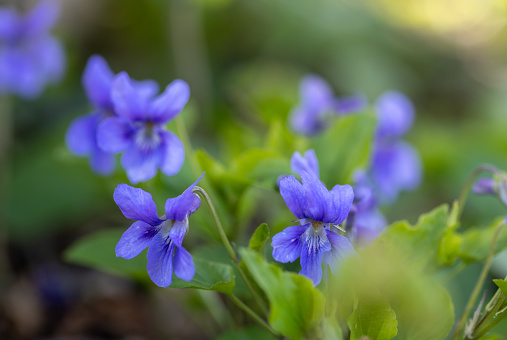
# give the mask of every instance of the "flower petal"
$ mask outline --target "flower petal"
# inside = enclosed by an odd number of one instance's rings
[[[332,203],[331,207],[326,212],[325,222],[335,224],[341,224],[347,217],[352,206],[354,198],[354,191],[350,185],[336,185],[330,192],[330,198]]]
[[[332,208],[332,200],[329,192],[322,182],[315,176],[307,172],[302,172],[301,174],[304,192],[306,199],[306,203],[308,211],[308,215],[306,216],[322,222],[332,223],[326,219],[333,213]]]
[[[290,124],[292,129],[297,133],[309,136],[315,135],[323,130],[325,126],[325,120],[319,114],[319,112],[303,107],[298,107],[293,109],[290,115]]]
[[[377,238],[386,227],[387,225],[387,221],[377,208],[370,210],[357,213],[354,219],[351,235],[351,239],[354,243],[362,246],[366,246],[370,244],[375,238]]]
[[[319,178],[319,167],[318,160],[315,153],[314,149],[310,149],[305,152],[304,157],[298,152],[294,152],[293,156],[291,158],[290,162],[292,171],[299,174],[303,172],[307,172],[312,174],[318,178]]]
[[[18,33],[20,29],[21,21],[19,16],[15,10],[4,8],[0,8],[0,40],[7,41],[14,39]]]
[[[96,132],[97,126],[101,118],[101,113],[93,113],[83,116],[77,117],[70,125],[66,133],[66,143],[69,150],[74,154],[80,156],[90,155],[96,148]]]
[[[494,195],[495,193],[495,181],[491,178],[481,178],[475,182],[473,186],[472,190],[474,194],[487,195]]]
[[[301,256],[301,265],[302,269],[299,274],[309,277],[315,286],[319,284],[322,278],[322,268],[321,261],[323,252],[327,252],[331,249],[331,245],[326,234],[326,230],[324,227],[320,227],[316,234],[313,227],[308,228],[303,236],[304,240]]]
[[[273,252],[272,255],[275,260],[282,263],[292,262],[301,256],[302,247],[303,241],[302,235],[311,225],[307,224],[305,225],[297,226],[293,226],[286,228],[281,232],[273,236],[271,244],[273,248]]]
[[[126,184],[119,184],[116,189],[113,196],[114,200],[126,218],[143,221],[153,226],[158,226],[162,221],[158,218],[156,206],[150,194],[141,189],[132,187]]]
[[[163,93],[153,100],[150,106],[150,110],[149,117],[150,121],[161,123],[166,123],[178,115],[186,104],[190,96],[190,89],[188,85],[185,81],[177,79],[168,85]]]
[[[354,95],[352,96],[336,98],[334,102],[334,109],[337,114],[348,114],[357,112],[361,111],[367,107],[368,103],[367,98],[363,95]]]
[[[114,78],[112,86],[112,100],[116,114],[132,121],[144,121],[148,119],[147,113],[148,105],[148,98],[144,97],[144,92],[136,90],[135,86],[126,72],[121,72]]]
[[[167,219],[172,219],[178,221],[183,221],[191,214],[196,211],[200,204],[200,198],[194,193],[192,191],[196,184],[200,181],[204,174],[204,172],[195,182],[180,195],[174,198],[167,199],[165,206],[165,211]]]
[[[38,62],[37,63],[40,71],[44,78],[44,84],[49,83],[56,83],[61,79],[64,73],[66,64],[66,59],[63,47],[59,40],[50,36],[40,41],[30,49],[30,53],[37,57]]]
[[[162,148],[160,147],[152,149],[145,149],[139,148],[133,143],[129,149],[122,155],[121,162],[127,173],[130,182],[135,184],[141,182],[146,181],[154,177],[156,174],[160,165],[162,157]]]
[[[104,58],[98,55],[93,55],[88,60],[82,79],[83,85],[89,99],[98,108],[113,111],[113,104],[111,98],[111,92],[114,75]]]
[[[195,274],[195,266],[191,255],[187,252],[185,248],[181,247],[176,247],[174,258],[174,272],[177,277],[185,281],[191,281]]]
[[[290,211],[299,219],[303,218],[310,217],[307,213],[307,203],[305,197],[304,189],[302,184],[291,175],[283,178],[280,181],[280,193]]]
[[[327,82],[322,78],[318,76],[314,75],[307,75],[302,81],[300,85],[300,94],[302,102],[303,107],[311,110],[318,111],[318,112],[328,110],[331,108],[331,104],[333,100],[333,92],[331,88]]]
[[[115,158],[113,154],[107,153],[102,150],[96,146],[91,155],[90,160],[90,166],[94,172],[100,175],[110,175],[114,171],[115,167]]]
[[[172,283],[173,265],[173,257],[175,245],[173,244],[168,236],[157,233],[153,238],[148,251],[147,256],[148,259],[147,270],[150,277],[155,284],[160,287],[167,287]]]
[[[159,91],[159,87],[157,82],[152,80],[146,80],[138,81],[131,79],[132,85],[139,94],[142,97],[148,99],[148,100],[153,98]]]
[[[45,34],[51,29],[56,22],[58,18],[60,10],[60,7],[57,1],[51,0],[45,0],[39,2],[26,16],[24,19],[24,32],[27,37],[34,37]]]
[[[377,138],[401,137],[409,130],[413,122],[415,114],[413,105],[409,99],[405,95],[400,92],[394,91],[389,91],[380,96],[375,103],[378,120],[377,131]]]
[[[126,150],[132,142],[132,138],[133,130],[131,124],[126,120],[122,118],[110,117],[101,122],[97,129],[97,143],[101,150],[111,153],[118,153]]]
[[[161,171],[168,176],[172,176],[177,174],[180,170],[183,165],[185,157],[185,151],[182,143],[178,137],[170,131],[161,130],[163,154],[162,155]]]
[[[323,262],[329,264],[330,267],[333,274],[336,274],[339,265],[342,260],[346,257],[356,253],[353,247],[347,238],[336,233],[330,230],[326,229],[326,234],[329,241],[331,245],[330,251],[324,252],[322,258]]]
[[[182,243],[188,229],[188,219],[187,217],[182,221],[175,221],[169,232],[169,236],[176,246],[181,247]]]
[[[136,221],[124,232],[122,236],[115,249],[117,257],[121,257],[127,259],[131,259],[135,257],[141,253],[145,248],[149,246],[153,238],[157,233],[157,228],[146,223],[142,221]]]

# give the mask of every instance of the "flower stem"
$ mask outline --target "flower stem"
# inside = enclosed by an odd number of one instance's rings
[[[264,303],[262,299],[254,288],[250,281],[243,270],[240,265],[240,261],[236,253],[231,245],[223,228],[217,213],[213,204],[209,196],[204,189],[198,186],[194,186],[193,192],[197,192],[207,203],[212,215],[214,220],[222,242],[226,249],[238,272],[249,290],[263,312],[263,313],[267,314],[267,308]]]
[[[454,335],[452,339],[455,340],[459,338],[462,331],[468,318],[468,317],[483,286],[491,265],[495,250],[497,241],[500,233],[504,226],[506,225],[503,220],[497,227],[494,234],[488,256],[482,270],[478,280],[470,297],[468,301],[463,314],[459,322]]]
[[[461,215],[469,193],[476,179],[482,172],[487,171],[494,173],[498,173],[500,171],[495,167],[489,164],[485,164],[476,168],[470,175],[464,185],[459,197],[458,201],[459,205],[459,210],[457,218],[458,222]]]
[[[232,294],[228,295],[235,304],[244,311],[250,316],[264,328],[276,337],[278,338],[282,338],[282,336],[270,327],[270,325],[265,321],[261,318],[252,310],[240,300],[233,294],[231,293]]]

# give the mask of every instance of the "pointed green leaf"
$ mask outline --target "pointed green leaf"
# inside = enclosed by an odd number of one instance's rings
[[[270,314],[268,319],[273,329],[290,338],[295,340],[305,338],[312,338],[318,331],[317,327],[321,321],[324,314],[324,298],[321,292],[314,287],[310,280],[297,274],[284,271],[278,266],[269,263],[260,255],[256,252],[250,249],[243,248],[239,251],[245,263],[250,272],[257,283],[266,294],[270,303]]]
[[[267,224],[263,223],[256,229],[250,240],[249,245],[249,249],[251,249],[262,254],[263,254],[263,252],[264,246],[266,242],[270,237],[270,232],[269,228]]]

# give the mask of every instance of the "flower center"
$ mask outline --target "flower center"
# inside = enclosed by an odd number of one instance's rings
[[[325,224],[322,222],[316,221],[312,221],[311,223],[315,230],[313,231],[316,233],[318,233],[318,230]]]
[[[150,150],[155,148],[159,146],[161,142],[161,138],[158,132],[154,123],[149,122],[147,123],[143,123],[142,127],[136,132],[135,138],[135,142],[140,149],[146,150]]]

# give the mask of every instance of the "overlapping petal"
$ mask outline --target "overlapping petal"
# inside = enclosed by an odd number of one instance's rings
[[[306,200],[307,214],[303,217],[312,218],[317,221],[329,223],[328,218],[333,214],[332,207],[333,203],[329,192],[322,182],[314,176],[306,172],[301,173],[304,193]]]
[[[341,224],[347,217],[351,208],[354,198],[354,191],[350,185],[336,185],[330,192],[330,198],[332,205],[330,209],[328,208],[324,221],[324,222],[328,223],[337,224]]]
[[[334,110],[336,114],[348,114],[361,111],[367,107],[368,103],[367,98],[363,95],[354,95],[352,96],[344,97],[340,97],[335,99],[333,105]]]
[[[0,39],[4,42],[8,42],[16,39],[19,34],[20,27],[21,23],[21,20],[17,13],[13,10],[4,8],[0,8]]]
[[[132,187],[126,184],[120,184],[115,190],[113,197],[116,203],[126,218],[143,221],[153,226],[158,226],[162,221],[158,218],[156,206],[150,194],[141,189]]]
[[[60,12],[60,7],[57,1],[53,0],[43,0],[38,3],[24,18],[23,23],[23,32],[26,38],[33,38],[45,34],[53,27],[57,20]]]
[[[113,111],[113,104],[111,98],[111,89],[114,75],[104,58],[98,55],[92,55],[88,61],[82,79],[83,85],[89,99],[96,107]]]
[[[188,219],[187,217],[182,221],[174,221],[174,223],[172,227],[169,232],[169,236],[176,246],[181,247],[184,238],[188,229]]]
[[[121,257],[127,259],[132,259],[138,255],[146,248],[151,244],[153,237],[157,234],[158,230],[157,228],[145,222],[141,221],[135,221],[123,234],[115,249],[117,257]]]
[[[400,92],[394,91],[389,91],[380,96],[375,103],[378,120],[377,133],[377,137],[381,139],[386,138],[398,138],[404,135],[411,128],[415,115],[413,104],[411,102],[405,95]]]
[[[336,233],[330,230],[326,229],[325,231],[331,246],[329,251],[323,253],[322,262],[329,264],[330,267],[333,274],[336,274],[340,263],[345,258],[351,255],[356,253],[353,247],[347,238]]]
[[[296,173],[300,174],[303,172],[307,172],[314,175],[315,177],[319,178],[319,166],[317,158],[314,149],[310,149],[305,152],[304,157],[298,152],[294,152],[294,153],[290,160],[291,170]]]
[[[307,213],[307,207],[306,203],[305,192],[301,183],[293,176],[288,176],[281,179],[280,182],[280,192],[287,206],[292,213],[299,219],[309,217]]]
[[[273,248],[272,256],[276,260],[283,263],[292,262],[301,256],[302,246],[304,241],[302,237],[303,233],[309,228],[311,228],[311,224],[305,224],[307,225],[295,226],[286,228],[281,232],[273,236],[271,244]]]
[[[322,111],[327,109],[331,109],[331,105],[333,100],[333,92],[331,88],[327,82],[322,78],[318,76],[314,75],[307,75],[302,81],[300,87],[300,94],[302,102],[303,107],[313,111]]]
[[[110,117],[101,122],[97,129],[97,145],[103,150],[110,153],[116,153],[124,151],[132,144],[132,135],[134,132],[131,124],[127,120],[117,117]]]
[[[185,281],[191,281],[195,274],[195,266],[191,255],[187,252],[185,248],[181,247],[176,247],[175,253],[173,261],[174,267],[174,272],[177,277]]]
[[[148,116],[148,120],[159,123],[165,123],[171,120],[179,114],[188,101],[190,94],[190,89],[187,83],[182,80],[178,79],[175,80],[166,87],[165,91],[151,102]]]
[[[174,133],[167,131],[161,131],[160,134],[162,138],[162,158],[160,167],[162,172],[167,175],[170,176],[176,175],[181,169],[183,165],[185,156],[185,152],[184,147],[181,141]]]
[[[174,198],[171,198],[166,201],[165,208],[166,217],[173,220],[180,221],[184,221],[184,219],[197,210],[200,204],[200,199],[197,194],[193,193],[192,191],[195,186],[202,178],[204,174],[204,172],[195,182],[180,195]]]
[[[134,184],[149,180],[155,176],[162,160],[163,155],[161,147],[150,149],[139,148],[137,145],[133,144],[130,148],[128,148],[122,156],[121,161],[122,166],[125,168],[129,181]]]
[[[314,232],[313,227],[307,229],[303,235],[305,242],[303,243],[301,255],[301,265],[302,269],[299,274],[306,276],[312,281],[314,285],[318,285],[322,278],[322,254],[331,250],[331,243],[330,243],[326,233],[325,228],[322,227],[318,229],[317,233]]]
[[[162,233],[157,233],[153,238],[147,253],[148,262],[147,267],[148,274],[153,282],[160,287],[167,287],[172,283],[173,265],[173,258],[175,245],[171,240],[168,235],[162,235]]]
[[[148,109],[148,99],[135,89],[130,78],[126,72],[121,72],[113,79],[112,88],[112,100],[116,114],[132,121],[145,121]]]
[[[66,134],[66,142],[67,146],[71,152],[79,156],[85,156],[90,154],[96,149],[96,132],[97,126],[101,118],[101,113],[94,113],[88,115],[77,117],[71,124]]]
[[[115,159],[113,154],[107,153],[103,151],[99,148],[96,145],[91,154],[90,161],[90,165],[93,171],[100,175],[108,175],[112,174],[115,168]]]

